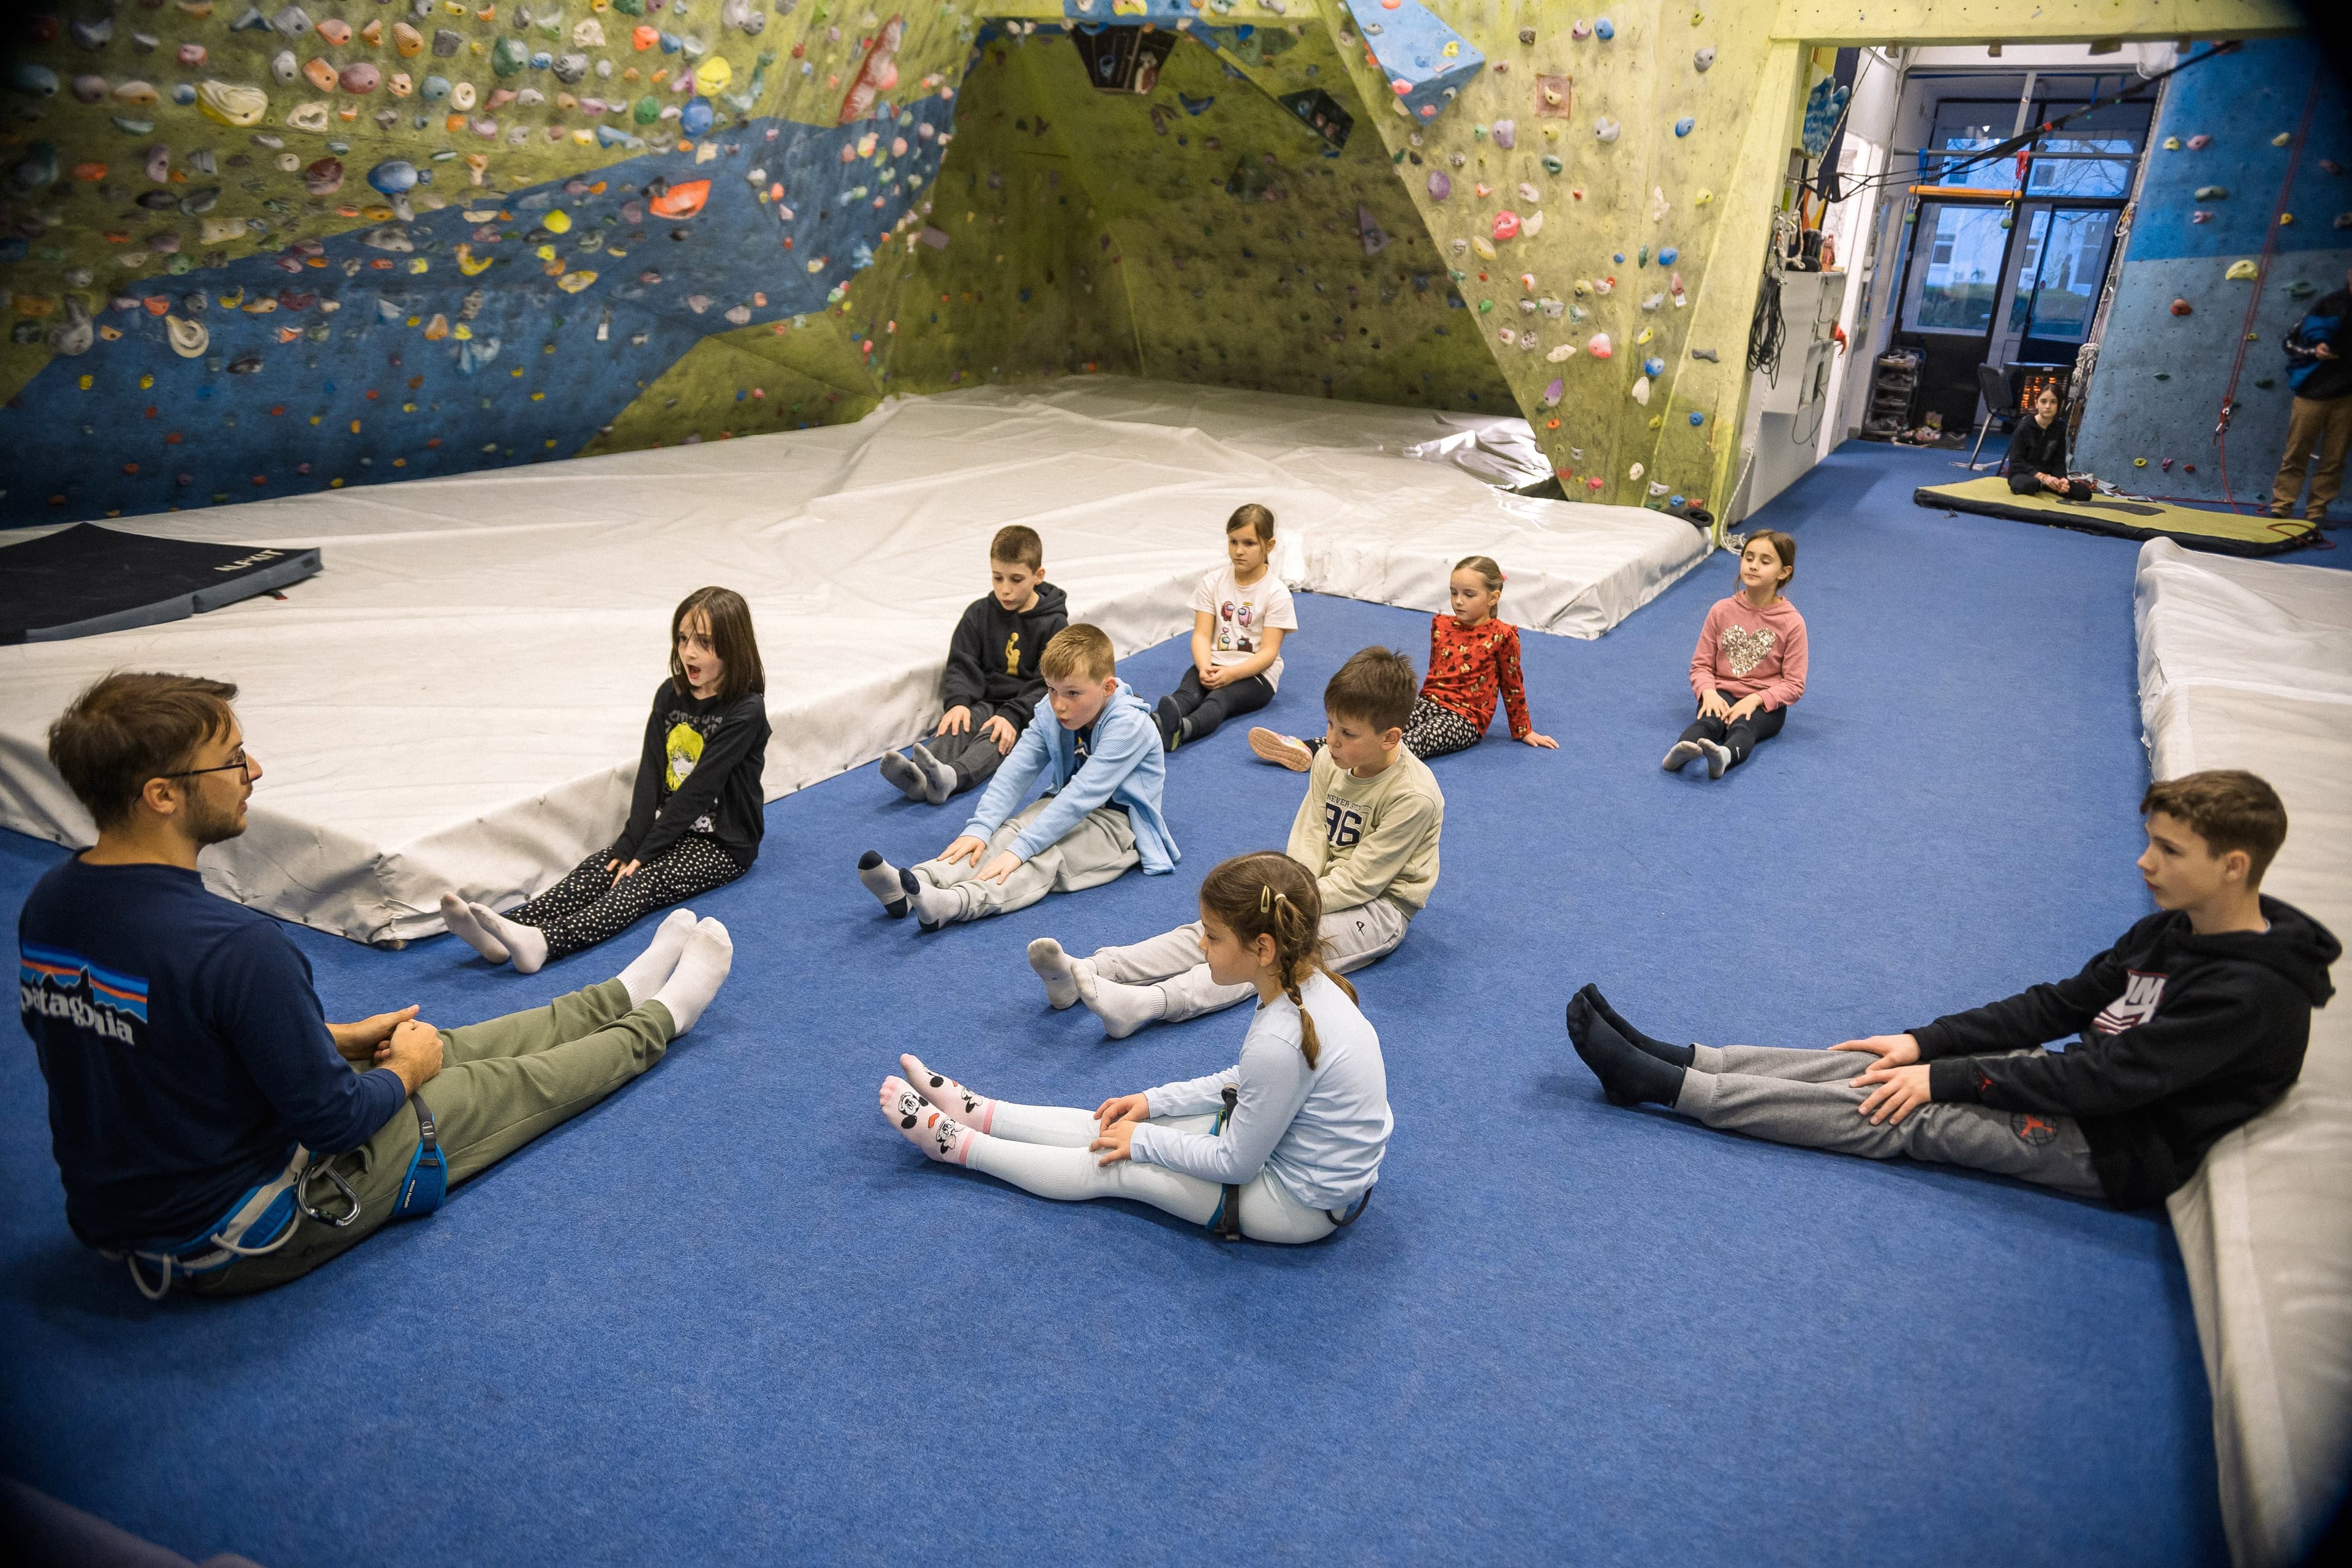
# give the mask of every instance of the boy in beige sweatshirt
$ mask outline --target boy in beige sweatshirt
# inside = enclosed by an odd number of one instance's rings
[[[1402,743],[1418,689],[1411,661],[1402,654],[1374,647],[1353,655],[1326,686],[1328,739],[1309,770],[1308,789],[1293,822],[1286,852],[1316,877],[1324,911],[1320,927],[1328,968],[1342,973],[1366,965],[1394,950],[1437,883],[1444,797],[1428,766]],[[1090,958],[1074,959],[1051,937],[1032,942],[1027,953],[1056,1010],[1082,1001],[1102,1019],[1108,1037],[1119,1039],[1151,1023],[1186,1019],[1225,1007],[1254,993],[1249,985],[1217,985],[1201,954],[1202,926],[1196,921],[1137,944],[1098,949]]]

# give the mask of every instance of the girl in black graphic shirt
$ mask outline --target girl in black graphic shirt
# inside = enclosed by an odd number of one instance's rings
[[[2046,384],[2036,394],[2030,415],[2018,423],[2008,451],[2008,482],[2012,493],[2026,494],[2046,491],[2069,500],[2091,500],[2096,493],[2094,476],[2069,474],[2065,428],[2056,391]]]
[[[510,962],[522,973],[614,936],[646,913],[704,893],[740,877],[755,860],[763,828],[761,776],[770,728],[764,704],[764,677],[747,603],[734,591],[709,586],[688,595],[673,613],[670,673],[654,695],[627,825],[613,845],[586,858],[555,886],[502,916],[449,891],[439,901],[447,927],[492,963]]]

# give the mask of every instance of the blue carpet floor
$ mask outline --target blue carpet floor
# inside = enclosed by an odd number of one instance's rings
[[[1796,532],[1814,683],[1783,735],[1722,784],[1657,768],[1690,707],[1683,676],[1697,621],[1735,580],[1722,554],[1601,641],[1526,640],[1533,710],[1559,752],[1490,741],[1435,766],[1450,801],[1442,885],[1400,954],[1358,977],[1386,1051],[1397,1128],[1376,1201],[1356,1229],[1314,1248],[1222,1247],[1194,1229],[1129,1205],[1057,1206],[922,1161],[878,1116],[875,1086],[906,1047],[992,1094],[1075,1105],[1230,1063],[1246,1019],[1232,1013],[1109,1044],[1086,1012],[1050,1013],[1021,952],[1040,933],[1082,952],[1187,919],[1197,879],[1221,856],[1282,843],[1301,781],[1251,760],[1238,728],[1171,760],[1181,868],[927,938],[881,919],[850,869],[866,846],[910,861],[951,838],[960,816],[901,803],[869,767],[774,804],[759,868],[699,905],[735,932],[735,976],[702,1026],[652,1075],[460,1192],[436,1217],[392,1228],[307,1281],[241,1304],[144,1303],[64,1227],[32,1052],[0,1050],[0,1470],[194,1556],[233,1548],[268,1564],[899,1561],[947,1548],[971,1559],[1404,1561],[1688,1563],[2213,1563],[2223,1556],[2203,1376],[2181,1267],[2167,1224],[1958,1172],[1790,1151],[1604,1104],[1561,1033],[1567,994],[1594,977],[1634,1020],[1668,1037],[1811,1045],[1906,1026],[2071,969],[2146,910],[2132,862],[2146,764],[2137,736],[2128,542],[1923,510],[1909,497],[1937,458],[1850,445],[1757,520]],[[523,978],[471,962],[446,937],[388,954],[298,930],[333,1017],[415,1002],[445,1023],[520,1008],[614,972],[617,947]],[[1309,597],[1274,719],[1310,725],[1329,671],[1375,640],[1425,655],[1425,616]],[[59,850],[0,837],[0,900],[13,905]],[[1171,643],[1125,667],[1147,694],[1172,683],[1185,656]]]

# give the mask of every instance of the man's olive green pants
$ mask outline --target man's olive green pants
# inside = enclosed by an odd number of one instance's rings
[[[675,1023],[663,1005],[651,1001],[632,1010],[625,986],[616,979],[562,996],[543,1007],[441,1032],[445,1065],[418,1092],[433,1117],[453,1189],[541,1135],[590,1108],[662,1059]],[[362,1241],[384,1224],[421,1139],[415,1110],[406,1102],[362,1145],[326,1163],[358,1194],[358,1217],[341,1228],[306,1216],[285,1247],[189,1281],[198,1295],[239,1295],[265,1289],[300,1277]],[[320,1173],[306,1186],[310,1204],[332,1217],[351,1209],[333,1183]]]

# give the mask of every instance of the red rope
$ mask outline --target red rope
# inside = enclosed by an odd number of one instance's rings
[[[2214,435],[2225,501],[2233,512],[2240,509],[2231,491],[2227,465],[2226,437],[2236,405],[2235,395],[2269,270],[2276,252],[2281,216],[2285,214],[2320,88],[2323,66],[2316,66],[2294,142],[2278,201],[2265,237],[2265,242],[2240,334],[2231,376],[2221,402]]]

